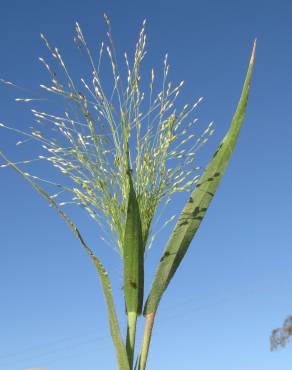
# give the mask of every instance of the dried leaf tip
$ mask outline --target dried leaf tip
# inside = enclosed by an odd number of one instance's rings
[[[255,55],[257,42],[257,38],[254,39],[254,40],[252,52],[250,60],[250,64],[253,64],[254,62]]]

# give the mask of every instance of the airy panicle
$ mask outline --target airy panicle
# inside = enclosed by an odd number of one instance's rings
[[[80,82],[74,81],[58,49],[52,46],[43,34],[40,34],[62,74],[60,79],[54,68],[43,58],[38,58],[50,75],[51,85],[41,84],[40,87],[47,92],[65,99],[65,112],[60,115],[42,111],[36,108],[31,109],[34,119],[34,127],[26,132],[1,123],[2,127],[23,135],[23,140],[18,140],[17,145],[34,142],[41,145],[41,153],[34,159],[21,161],[22,165],[41,160],[46,161],[68,178],[61,184],[25,172],[29,176],[58,189],[50,193],[52,198],[58,200],[58,205],[76,204],[83,207],[88,213],[102,228],[104,219],[109,227],[116,243],[122,254],[122,242],[124,235],[128,195],[129,191],[126,173],[127,165],[126,147],[130,147],[129,156],[135,190],[140,210],[144,245],[145,250],[151,243],[151,228],[154,217],[159,205],[162,200],[168,201],[173,193],[192,190],[198,181],[198,167],[195,163],[197,150],[207,142],[208,138],[214,131],[211,123],[199,137],[195,132],[197,118],[191,116],[203,98],[198,99],[191,105],[186,104],[180,111],[176,107],[176,101],[183,86],[183,81],[174,86],[168,80],[169,70],[168,55],[164,57],[161,89],[156,82],[156,72],[152,69],[149,83],[141,78],[141,65],[146,53],[145,20],[143,23],[134,54],[132,63],[125,52],[126,79],[120,72],[111,31],[110,19],[105,15],[105,19],[108,29],[107,35],[108,45],[102,42],[97,58],[91,53],[79,24],[76,22],[76,32],[75,43],[87,56],[91,70],[91,78],[81,78]],[[112,72],[112,81],[103,81],[101,69],[105,50]],[[18,102],[31,103],[37,100],[30,97],[15,98]],[[17,86],[11,82],[1,80],[6,85]]]

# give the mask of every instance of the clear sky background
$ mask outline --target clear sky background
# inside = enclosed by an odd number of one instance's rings
[[[291,370],[291,346],[271,354],[269,347],[269,337],[273,328],[280,326],[287,315],[292,313],[292,238],[291,233],[292,175],[291,171],[292,135],[291,87],[292,83],[292,6],[290,1],[212,1],[170,0],[126,1],[100,0],[66,1],[2,0],[0,18],[0,76],[31,88],[36,87],[48,77],[37,60],[38,56],[47,54],[38,35],[43,31],[62,52],[76,76],[80,76],[80,60],[75,60],[73,37],[74,22],[78,19],[91,45],[105,38],[103,16],[104,11],[110,16],[118,53],[133,50],[142,21],[147,17],[148,51],[145,67],[161,66],[165,52],[169,53],[173,81],[186,80],[184,99],[187,103],[200,95],[206,98],[197,113],[203,129],[212,119],[215,123],[216,134],[202,153],[202,161],[212,154],[227,129],[240,93],[254,37],[258,37],[258,48],[246,120],[233,158],[212,205],[185,259],[162,301],[156,323],[149,358],[149,370]],[[107,324],[105,307],[99,283],[93,266],[66,225],[36,192],[10,169],[1,169],[0,174],[0,220],[1,242],[0,275],[0,370],[22,370],[39,366],[51,370],[75,370],[116,369],[115,359]],[[99,241],[99,230],[86,214],[76,210],[74,219],[110,272],[116,294],[121,297],[122,278],[119,255]],[[28,109],[13,102],[16,92],[3,86],[0,90],[0,121],[22,128],[30,125]],[[148,288],[167,236],[166,229],[146,257]],[[21,150],[14,146],[16,136],[3,130],[0,134],[0,148],[11,157],[20,156]],[[178,211],[183,205],[183,196],[176,201]],[[118,305],[123,317],[123,306],[120,300]],[[28,146],[24,154],[31,154]]]

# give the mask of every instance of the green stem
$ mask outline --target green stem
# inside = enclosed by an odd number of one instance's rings
[[[127,335],[126,346],[128,357],[129,363],[131,370],[133,367],[133,362],[135,346],[136,329],[137,319],[137,313],[135,312],[129,312],[128,315],[128,322]]]
[[[138,370],[145,370],[149,349],[151,338],[153,326],[154,325],[155,313],[150,313],[146,315],[146,320],[144,333],[141,351],[139,362],[139,366]]]

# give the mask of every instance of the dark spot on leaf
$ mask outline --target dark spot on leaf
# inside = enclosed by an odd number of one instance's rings
[[[161,258],[160,261],[161,262],[167,257],[170,255],[170,252],[165,252]]]
[[[133,287],[135,289],[137,289],[137,285],[136,282],[132,281],[134,280],[129,279],[129,282],[132,288]]]
[[[215,158],[219,151],[223,145],[223,144],[222,142],[216,151],[213,156],[213,158]]]
[[[198,207],[197,206],[193,212],[193,215],[194,217],[198,215],[200,212],[200,208]]]

